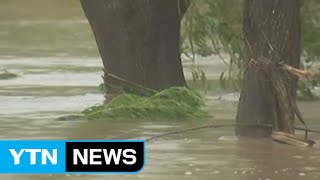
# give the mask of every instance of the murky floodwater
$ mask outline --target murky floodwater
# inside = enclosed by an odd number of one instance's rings
[[[67,121],[58,121],[59,117],[75,114],[89,106],[102,102],[104,98],[98,87],[101,82],[102,64],[99,58],[94,57],[97,51],[88,26],[81,13],[80,5],[76,1],[46,0],[14,1],[0,1],[1,16],[0,29],[0,68],[18,74],[18,78],[7,80],[0,80],[0,139],[142,139],[174,130],[215,123],[219,124],[233,123],[237,104],[237,93],[217,95],[211,92],[207,102],[213,117],[205,120],[140,120],[115,121],[107,122]],[[143,172],[137,175],[78,175],[1,175],[0,179],[12,180],[45,179],[81,180],[118,179],[175,179],[179,180],[190,179],[241,179],[246,180],[257,179],[290,179],[294,180],[303,179],[320,179],[320,151],[316,148],[299,148],[278,144],[266,139],[253,140],[238,140],[233,134],[234,130],[229,127],[219,129],[208,129],[160,138],[147,144],[147,163]],[[315,129],[320,129],[319,102],[299,104],[308,123]],[[205,71],[213,76],[218,75],[223,71],[222,63],[209,61],[204,63]],[[311,138],[320,143],[320,135],[310,134]],[[188,78],[190,73],[185,73]],[[185,72],[191,72],[187,68]]]

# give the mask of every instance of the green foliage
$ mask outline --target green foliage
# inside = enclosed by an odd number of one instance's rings
[[[181,34],[182,38],[182,53],[188,57],[195,61],[196,55],[207,56],[212,54],[217,55],[223,62],[229,66],[229,72],[221,74],[220,78],[220,82],[222,86],[227,80],[234,79],[233,74],[237,75],[236,79],[240,78],[242,66],[244,65],[244,41],[242,31],[242,1],[238,0],[194,0],[192,3],[183,20]],[[320,59],[320,4],[318,0],[303,0],[302,7],[303,46],[305,58],[307,62],[314,62]],[[300,82],[299,91],[299,97],[303,99],[316,99],[316,96],[313,92],[314,87],[320,84],[309,81]],[[230,59],[224,59],[223,54],[227,54]]]
[[[320,4],[318,0],[304,0],[302,8],[303,20],[303,44],[305,56],[305,62],[317,62],[320,58],[320,48],[319,50],[320,44]],[[318,100],[319,96],[315,92],[315,87],[319,87],[320,83],[320,79],[314,79],[308,80],[300,81],[298,91],[298,99],[306,101]]]
[[[199,118],[208,117],[208,113],[203,109],[205,104],[203,98],[195,91],[185,87],[173,87],[168,89],[161,91],[151,96],[146,97],[132,94],[123,94],[116,97],[109,102],[101,105],[97,105],[89,108],[83,111],[82,113],[86,119],[99,120],[109,120],[122,118],[126,119],[157,118]]]
[[[244,43],[242,31],[242,1],[238,0],[196,0],[198,1],[193,1],[182,23],[182,52],[188,56],[191,52],[195,58],[195,54],[205,56],[213,54],[219,55],[221,53],[227,53],[230,57],[230,63],[236,63],[241,66],[243,58],[243,47]],[[304,50],[306,51],[307,57],[315,59],[320,57],[320,8],[320,3],[316,0],[303,0],[302,8],[303,44]],[[221,57],[222,60],[225,60]]]
[[[238,81],[240,80],[230,79],[226,80],[214,79],[209,79],[205,81],[205,83],[199,80],[195,81],[191,80],[187,80],[187,83],[189,87],[197,90],[200,92],[204,92],[203,93],[205,96],[207,92],[214,92],[214,94],[231,93],[237,91],[238,91],[240,82]]]
[[[213,54],[218,55],[223,62],[229,66],[231,71],[235,65],[240,66],[243,58],[242,24],[242,14],[241,9],[242,3],[238,0],[197,0],[198,1],[193,1],[182,23],[182,53],[189,57],[192,55],[192,60],[195,60],[195,55],[207,56]],[[220,54],[227,53],[230,59],[227,60]]]
[[[207,78],[205,72],[199,68],[196,68],[196,69],[192,71],[192,80],[194,85],[197,82],[202,82],[199,84],[200,90],[201,88],[204,92],[205,95],[207,92]]]
[[[304,0],[303,2],[303,6],[302,10],[303,14],[303,41],[304,49],[306,53],[307,57],[307,60],[311,61],[314,60],[319,59],[320,55],[320,48],[319,50],[320,44],[320,13],[319,8],[320,10],[320,4],[318,0]]]

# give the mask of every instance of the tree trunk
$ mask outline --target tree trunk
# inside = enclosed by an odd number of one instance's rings
[[[126,88],[127,83],[118,79],[121,79],[150,89],[159,90],[173,86],[184,86],[185,82],[180,57],[180,22],[183,15],[187,9],[189,4],[189,0],[93,0],[81,0],[82,6],[91,26],[102,58],[105,70],[104,80],[106,85],[114,87]]]
[[[236,134],[242,136],[248,136],[259,137],[270,136],[272,131],[280,131],[294,135],[294,118],[297,110],[295,104],[297,82],[296,78],[277,67],[278,63],[283,62],[294,67],[299,67],[301,47],[300,12],[300,0],[245,0],[244,7],[244,16],[243,27],[246,43],[246,58],[247,62],[239,104],[236,121],[238,123],[261,124],[259,125],[271,124],[273,128],[268,128],[260,126],[252,126],[248,127],[240,126],[236,128]]]

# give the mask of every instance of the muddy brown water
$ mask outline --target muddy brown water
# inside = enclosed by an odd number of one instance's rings
[[[18,74],[18,78],[7,80],[0,80],[0,139],[143,139],[171,131],[214,123],[219,124],[234,123],[238,94],[226,92],[217,94],[213,92],[207,96],[207,102],[212,118],[201,120],[197,119],[189,120],[138,120],[128,119],[124,121],[113,121],[109,122],[99,121],[94,122],[80,121],[57,121],[59,117],[76,114],[87,107],[100,103],[104,100],[103,94],[99,91],[98,85],[102,82],[102,62],[97,56],[97,51],[88,25],[79,9],[78,1],[31,0],[26,2],[13,0],[0,2],[1,15],[0,30],[0,68]],[[77,179],[81,180],[120,179],[148,179],[152,180],[169,179],[183,180],[188,179],[247,180],[320,179],[320,153],[319,148],[298,148],[277,143],[267,139],[243,139],[239,140],[235,137],[233,128],[220,128],[218,129],[207,129],[169,136],[147,143],[147,160],[145,168],[140,174],[134,175],[0,175],[0,180],[70,180]],[[300,102],[299,105],[306,120],[313,129],[320,129],[320,102]],[[214,77],[218,75],[226,68],[216,58],[203,59],[198,66],[204,68],[209,77]],[[320,144],[320,134],[310,134],[310,138]],[[190,69],[185,68],[186,76],[190,78]]]
[[[92,122],[82,121],[58,121],[57,118],[78,113],[85,108],[103,101],[104,97],[97,87],[101,81],[100,58],[83,59],[69,58],[26,58],[9,59],[1,58],[0,66],[19,74],[18,78],[7,80],[0,80],[0,139],[143,139],[175,130],[215,123],[220,124],[233,123],[237,106],[237,93],[206,96],[208,107],[213,117],[205,120],[196,119],[192,120],[136,120],[130,119],[123,121],[113,121],[109,122],[99,121]],[[235,137],[233,128],[221,128],[217,129],[207,129],[160,138],[147,144],[147,163],[145,169],[139,175],[83,175],[79,176],[75,175],[1,175],[0,179],[132,179],[258,179],[317,179],[320,175],[320,151],[316,148],[298,148],[276,143],[266,139],[253,140],[255,139],[239,140]],[[299,103],[307,122],[315,129],[320,129],[319,116],[319,102]],[[80,60],[84,70],[89,66],[97,70],[77,71]],[[320,135],[310,134],[311,138],[319,142]]]

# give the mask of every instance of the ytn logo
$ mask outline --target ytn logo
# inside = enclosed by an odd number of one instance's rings
[[[14,149],[9,149],[10,152],[14,160],[14,165],[20,165],[20,159],[23,154],[24,154],[28,156],[29,154],[30,158],[30,165],[36,165],[37,161],[37,154],[41,154],[41,163],[42,165],[46,165],[47,164],[47,160],[49,160],[52,165],[56,165],[58,160],[58,156],[57,149],[53,149],[51,153],[46,149],[22,149],[18,152]]]

